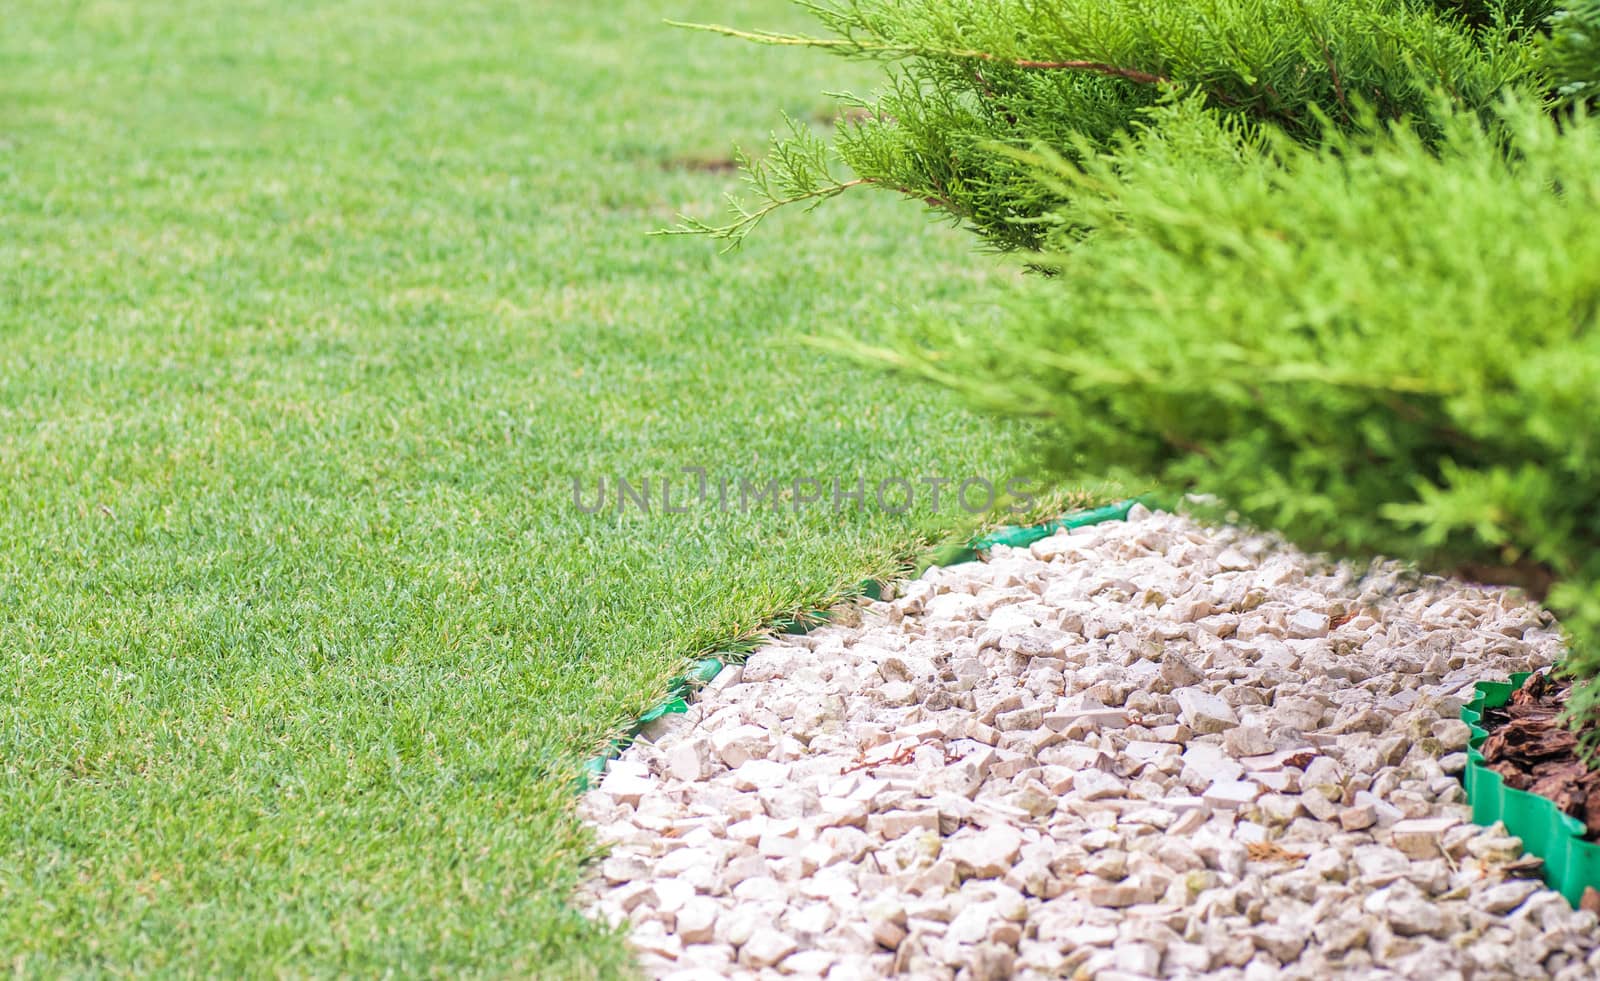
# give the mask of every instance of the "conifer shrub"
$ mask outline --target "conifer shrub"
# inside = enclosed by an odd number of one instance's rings
[[[1521,587],[1559,613],[1573,638],[1574,704],[1587,713],[1600,697],[1600,237],[1600,128],[1586,110],[1600,95],[1600,0],[1188,0],[850,0],[809,6],[827,37],[725,33],[886,61],[886,85],[830,143],[798,126],[748,169],[755,205],[736,203],[730,225],[688,221],[683,229],[737,239],[783,203],[818,203],[859,185],[893,188],[962,221],[998,250],[1026,250],[1028,264],[1051,273],[1017,286],[1005,318],[929,324],[855,353],[955,388],[989,410],[1042,420],[1062,471],[1214,498],[1231,517],[1278,531],[1303,547],[1344,555],[1396,554],[1428,568]]]
[[[1411,558],[1427,569],[1519,586],[1560,614],[1573,639],[1574,705],[1581,715],[1600,707],[1600,282],[1600,129],[1589,110],[1600,97],[1600,0],[858,0],[811,8],[829,31],[825,38],[743,35],[887,60],[887,88],[828,143],[799,127],[750,168],[755,204],[737,204],[729,225],[687,221],[684,229],[738,240],[776,206],[820,202],[861,184],[904,192],[969,225],[994,249],[1022,250],[1030,267],[1048,272],[1016,286],[1002,318],[921,324],[871,345],[836,341],[856,354],[959,390],[983,408],[1040,420],[1057,466],[1070,475],[1207,495],[1231,518],[1273,529],[1312,551]]]
[[[957,324],[925,324],[905,336],[857,352],[954,388],[992,411],[1044,420],[1058,467],[1077,475],[1114,475],[1133,485],[1213,495],[1239,519],[1281,532],[1302,547],[1347,555],[1382,553],[1416,560],[1428,569],[1522,587],[1560,614],[1574,641],[1569,665],[1584,682],[1577,703],[1594,706],[1600,665],[1600,181],[1600,125],[1583,113],[1559,123],[1535,107],[1511,109],[1496,128],[1463,113],[1444,117],[1433,141],[1405,125],[1335,133],[1317,147],[1242,129],[1192,99],[1157,110],[1158,123],[1106,150],[1031,161],[1068,203],[1041,259],[1054,274],[1022,283],[1004,318],[975,337]]]
[[[762,161],[745,160],[752,199],[734,201],[726,225],[687,218],[680,231],[713,233],[737,241],[777,206],[818,202],[864,184],[908,195],[971,227],[996,249],[1039,249],[1046,233],[1039,222],[1061,202],[1003,149],[1047,146],[1070,156],[1084,146],[1105,148],[1122,132],[1148,124],[1147,111],[1171,91],[1193,91],[1216,113],[1314,141],[1327,121],[1347,126],[1364,106],[1382,118],[1426,120],[1439,96],[1463,111],[1485,113],[1503,89],[1534,77],[1539,62],[1528,40],[1549,11],[1548,0],[1056,0],[843,0],[830,4],[800,0],[826,31],[817,38],[716,27],[706,28],[761,43],[802,46],[885,63],[885,88],[871,98],[846,97],[852,108],[830,144],[800,124],[775,140]]]

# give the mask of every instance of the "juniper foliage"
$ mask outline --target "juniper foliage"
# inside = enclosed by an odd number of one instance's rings
[[[1555,86],[1557,98],[1564,103],[1600,104],[1600,0],[1574,0],[1553,15],[1549,22],[1549,35],[1541,42],[1541,68]]]
[[[1237,519],[1276,529],[1311,550],[1406,556],[1429,568],[1522,586],[1561,615],[1572,637],[1579,712],[1600,712],[1600,424],[1591,401],[1600,381],[1600,128],[1590,110],[1600,98],[1600,0],[1121,0],[843,0],[830,6],[804,3],[830,32],[822,38],[724,32],[886,61],[887,85],[830,144],[797,125],[749,175],[757,198],[721,227],[689,220],[683,229],[739,239],[774,208],[871,184],[918,197],[1053,275],[1027,278],[1000,319],[928,325],[854,353],[949,386],[995,412],[1041,419],[1063,471],[1214,496]]]
[[[1569,664],[1582,680],[1581,706],[1600,701],[1600,463],[1600,225],[1600,125],[1583,111],[1559,124],[1539,107],[1515,107],[1495,129],[1466,113],[1443,117],[1430,141],[1414,127],[1372,125],[1309,147],[1233,124],[1192,99],[1156,110],[1157,123],[1105,150],[1033,161],[1059,189],[1066,222],[1088,234],[1057,232],[1046,243],[1053,277],[1029,277],[1005,318],[976,334],[946,323],[861,353],[955,388],[993,411],[1044,419],[1063,470],[1215,496],[1240,517],[1314,550],[1409,557],[1431,569],[1522,586],[1561,615],[1575,642]]]
[[[715,234],[736,243],[776,207],[799,201],[814,204],[865,183],[907,194],[968,225],[998,249],[1038,249],[1046,233],[1041,220],[1062,202],[1003,149],[1046,146],[1071,156],[1084,144],[1103,149],[1120,133],[1149,123],[1147,112],[1169,90],[1197,92],[1212,111],[1308,140],[1319,138],[1325,118],[1347,126],[1363,104],[1383,118],[1426,120],[1438,94],[1462,110],[1485,112],[1501,91],[1530,77],[1537,65],[1525,36],[1549,10],[1545,0],[1073,0],[842,0],[829,4],[800,1],[827,31],[820,37],[706,28],[762,43],[818,48],[849,57],[885,60],[886,87],[873,98],[845,97],[853,110],[830,146],[797,126],[773,142],[765,161],[747,167],[753,202],[735,201],[726,225],[687,218],[677,231]]]

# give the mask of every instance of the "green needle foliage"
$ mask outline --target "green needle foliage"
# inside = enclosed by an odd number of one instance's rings
[[[954,387],[993,411],[1047,420],[1062,468],[1214,495],[1243,520],[1281,531],[1302,546],[1345,554],[1385,553],[1414,559],[1431,569],[1522,586],[1561,615],[1575,642],[1569,666],[1581,680],[1580,706],[1600,704],[1600,421],[1593,403],[1600,381],[1600,125],[1581,111],[1559,124],[1539,107],[1514,107],[1491,129],[1470,113],[1436,117],[1430,141],[1414,127],[1376,125],[1330,136],[1320,149],[1246,130],[1194,98],[1157,110],[1154,124],[1108,150],[1034,161],[1066,203],[1048,246],[1053,277],[1030,277],[1008,318],[975,337],[950,324],[869,352],[878,358]]]
[[[855,99],[854,121],[840,129],[831,147],[797,127],[773,143],[766,162],[748,169],[754,202],[734,202],[729,222],[720,226],[689,218],[677,231],[713,234],[737,242],[776,207],[801,202],[812,204],[867,183],[907,194],[968,225],[999,249],[1038,249],[1045,234],[1039,219],[1062,203],[1004,148],[1050,147],[1071,157],[1083,146],[1109,148],[1119,133],[1145,123],[1148,109],[1172,90],[1198,93],[1205,106],[1222,115],[1276,128],[1300,140],[1318,139],[1325,119],[1348,126],[1364,104],[1386,120],[1426,120],[1439,93],[1459,110],[1485,112],[1502,90],[1531,77],[1535,66],[1527,29],[1549,12],[1544,0],[1505,4],[1471,0],[1438,4],[1406,0],[919,0],[848,0],[825,4],[801,1],[828,32],[821,37],[711,27],[707,29],[766,44],[814,47],[853,58],[886,60],[886,87],[873,99]]]
[[[1561,101],[1571,103],[1583,102],[1592,104],[1600,100],[1600,0],[1575,0],[1552,16],[1549,23],[1550,31],[1541,48],[1542,68],[1555,84],[1557,96]]]

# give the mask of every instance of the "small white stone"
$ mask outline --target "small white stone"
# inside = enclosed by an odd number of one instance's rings
[[[1219,781],[1206,788],[1203,797],[1204,802],[1211,807],[1222,809],[1237,809],[1255,801],[1262,794],[1262,787],[1253,781],[1241,780],[1237,781]]]
[[[678,910],[676,916],[676,934],[686,944],[710,943],[714,938],[719,905],[713,900],[705,897],[690,899]]]
[[[1124,783],[1112,774],[1096,769],[1088,769],[1075,774],[1073,785],[1073,796],[1088,801],[1125,796],[1127,789]]]
[[[1084,865],[1084,871],[1088,873],[1110,881],[1119,881],[1127,876],[1128,868],[1128,854],[1120,849],[1109,849],[1094,854]]]
[[[737,767],[733,773],[733,785],[735,789],[744,792],[755,791],[760,789],[785,786],[792,768],[787,764],[765,759],[752,759]]]
[[[939,816],[937,811],[924,810],[919,811],[896,810],[871,816],[868,820],[868,829],[879,833],[884,840],[894,840],[912,833],[924,833],[939,834]]]
[[[1339,825],[1346,831],[1357,831],[1372,827],[1377,823],[1377,814],[1374,805],[1367,803],[1349,807],[1339,811]]]
[[[1508,880],[1471,897],[1470,902],[1474,907],[1491,914],[1506,914],[1515,909],[1540,890],[1542,884],[1535,880]]]
[[[871,928],[873,939],[879,946],[891,951],[897,950],[902,942],[907,937],[907,932],[903,925],[884,919],[873,920]]]
[[[966,906],[960,910],[950,922],[945,934],[945,939],[950,942],[961,944],[975,944],[990,936],[993,921],[998,918],[988,904],[981,903]]]
[[[1023,840],[1021,834],[1009,825],[998,824],[967,835],[947,839],[942,855],[956,864],[963,874],[979,878],[997,878],[1004,875],[1017,859]]]
[[[1043,720],[1043,711],[1036,707],[1018,709],[998,715],[995,720],[995,727],[1004,732],[1024,730],[1036,730],[1041,727]]]
[[[1308,610],[1298,610],[1288,618],[1287,629],[1290,637],[1298,639],[1311,639],[1325,637],[1329,631],[1330,620],[1327,615]]]
[[[695,886],[681,879],[657,877],[652,884],[656,897],[656,909],[663,913],[675,913],[683,908],[696,894]]]
[[[1283,694],[1274,700],[1272,717],[1275,724],[1304,732],[1313,732],[1319,728],[1327,711],[1327,706],[1315,698]]]
[[[1202,973],[1210,971],[1213,963],[1213,955],[1204,945],[1189,943],[1169,943],[1165,951],[1165,963],[1175,971]]]
[[[1227,548],[1217,555],[1218,567],[1225,571],[1248,571],[1255,568],[1255,564],[1241,552],[1232,548]]]
[[[1224,734],[1224,746],[1229,754],[1236,758],[1265,756],[1273,752],[1274,746],[1266,731],[1255,725],[1241,725],[1227,730]]]
[[[746,879],[738,884],[732,891],[735,898],[747,903],[782,903],[787,897],[787,891],[782,883],[769,876],[759,876]]]
[[[814,902],[789,915],[787,922],[791,929],[803,935],[818,935],[826,933],[836,923],[836,916],[832,906],[824,902]]]
[[[1173,694],[1178,703],[1182,719],[1194,731],[1202,733],[1220,733],[1238,725],[1239,720],[1231,707],[1220,697],[1197,687],[1176,689]]]
[[[1160,676],[1172,689],[1187,688],[1200,684],[1204,679],[1204,674],[1178,652],[1170,650],[1163,654],[1160,666]]]
[[[1190,743],[1183,750],[1182,755],[1184,779],[1202,783],[1239,779],[1245,772],[1244,766],[1229,756],[1222,746],[1211,743]]]
[[[1441,935],[1445,926],[1445,920],[1437,906],[1422,897],[1408,894],[1388,896],[1386,901],[1376,904],[1386,918],[1389,926],[1397,935],[1404,937]]]
[[[1447,752],[1459,751],[1466,748],[1470,737],[1470,727],[1459,719],[1439,719],[1431,726],[1431,734],[1439,742],[1441,749]]]
[[[1162,957],[1161,951],[1148,943],[1126,943],[1117,945],[1115,953],[1115,962],[1118,969],[1143,977],[1153,977],[1159,974]]]
[[[739,963],[745,967],[760,968],[771,967],[797,950],[798,946],[794,939],[774,929],[768,928],[758,928],[739,948]]]
[[[1118,931],[1115,926],[1100,924],[1086,924],[1078,925],[1063,920],[1047,919],[1040,922],[1039,931],[1040,939],[1067,947],[1103,947],[1113,945],[1118,940]]]
[[[1308,763],[1301,781],[1302,793],[1314,792],[1331,800],[1337,800],[1343,797],[1345,781],[1341,770],[1337,763],[1325,756],[1317,756]]]
[[[775,740],[768,730],[755,725],[745,724],[714,731],[711,736],[712,748],[729,768],[736,768],[753,759],[764,759],[771,750]]]
[[[652,870],[651,865],[638,856],[625,853],[619,853],[607,857],[600,865],[600,872],[607,882],[616,885],[642,880],[649,876]]]
[[[601,793],[609,795],[618,802],[637,807],[645,797],[656,792],[659,786],[655,780],[626,771],[613,770],[602,779],[598,788]]]
[[[768,682],[781,679],[793,673],[795,661],[793,649],[770,645],[752,652],[745,661],[741,680],[745,683],[755,683]]]
[[[682,955],[682,944],[679,938],[675,936],[641,930],[636,932],[631,939],[634,947],[643,954],[652,955],[668,960],[675,960]]]
[[[891,706],[905,706],[913,704],[918,700],[918,689],[913,683],[896,681],[883,684],[876,691],[877,698],[885,704]]]
[[[1439,857],[1442,852],[1441,845],[1444,834],[1460,824],[1458,819],[1451,817],[1410,819],[1397,821],[1389,830],[1393,846],[1414,860],[1426,860]]]
[[[1410,867],[1410,861],[1404,854],[1396,849],[1375,845],[1357,847],[1354,851],[1354,859],[1363,882],[1375,886],[1383,886],[1401,877]]]
[[[1091,885],[1084,894],[1085,900],[1093,906],[1114,909],[1121,909],[1145,902],[1147,898],[1146,892],[1137,882],[1125,882]]]
[[[1090,708],[1072,708],[1045,713],[1040,721],[1044,727],[1055,732],[1064,732],[1076,726],[1107,729],[1124,728],[1129,725],[1129,714],[1125,709],[1099,706]]]
[[[710,775],[712,767],[711,747],[708,740],[698,735],[672,742],[665,751],[667,771],[673,778],[685,782],[693,782],[701,780]]]
[[[618,903],[623,911],[630,913],[642,906],[653,909],[658,902],[654,882],[637,882],[612,891],[611,898]]]
[[[782,960],[777,967],[782,974],[801,978],[844,977],[842,973],[831,972],[831,968],[838,962],[837,954],[824,950],[806,950],[797,952]],[[708,981],[720,981],[720,979],[708,979]]]

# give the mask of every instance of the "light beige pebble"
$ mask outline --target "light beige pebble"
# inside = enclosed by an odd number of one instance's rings
[[[689,900],[677,911],[675,923],[678,937],[685,944],[700,944],[712,942],[715,935],[715,925],[719,911],[719,906],[715,901],[708,898],[701,897]]]
[[[1235,781],[1218,781],[1207,787],[1202,797],[1205,803],[1213,808],[1232,809],[1241,808],[1253,802],[1261,795],[1263,788],[1259,783],[1251,780],[1237,780]]]
[[[746,967],[756,968],[769,967],[775,965],[796,951],[798,945],[793,938],[774,929],[764,927],[754,930],[739,948],[739,963]]]
[[[1174,696],[1177,700],[1182,721],[1196,732],[1206,734],[1221,733],[1238,725],[1239,721],[1235,712],[1224,698],[1198,687],[1175,689]]]
[[[996,878],[1005,874],[1018,857],[1023,841],[1022,836],[1013,826],[998,824],[979,831],[950,838],[943,846],[941,855],[954,863],[961,873],[979,878]]]

